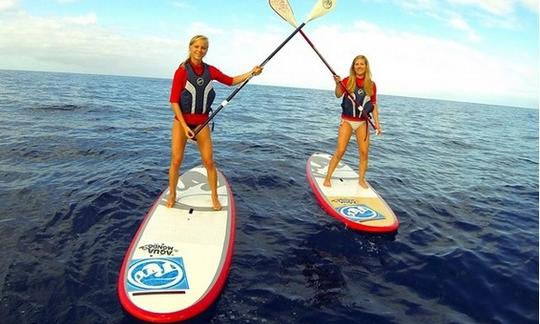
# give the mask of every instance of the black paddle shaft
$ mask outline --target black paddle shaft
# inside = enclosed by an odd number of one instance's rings
[[[244,86],[250,81],[254,74],[251,74],[248,78],[227,97],[220,105],[209,117],[204,123],[197,126],[194,131],[194,137],[215,117],[217,113],[224,108]],[[304,27],[306,23],[304,22],[293,31],[263,62],[258,66],[262,67],[276,55],[278,51],[280,51],[282,47],[292,39],[296,33],[298,33]]]

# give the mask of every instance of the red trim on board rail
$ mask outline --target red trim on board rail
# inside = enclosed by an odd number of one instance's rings
[[[132,241],[124,258],[121,268],[118,283],[118,294],[122,307],[130,314],[139,319],[151,322],[160,323],[167,323],[183,321],[195,317],[207,309],[217,298],[221,292],[229,275],[231,265],[235,239],[236,219],[236,207],[232,190],[227,180],[219,170],[218,172],[223,178],[227,189],[229,200],[228,199],[230,218],[230,232],[226,255],[221,271],[217,279],[206,295],[204,295],[201,299],[191,306],[180,311],[168,313],[157,313],[148,311],[140,308],[133,304],[127,295],[126,280],[125,275],[129,260],[138,238],[142,230],[161,199],[165,191],[159,196],[145,216]]]
[[[396,221],[392,224],[387,226],[370,226],[362,224],[363,223],[354,222],[339,214],[333,207],[330,203],[323,195],[320,191],[311,170],[310,164],[311,158],[309,158],[306,165],[306,173],[308,182],[319,204],[326,213],[335,218],[346,224],[346,226],[356,230],[361,231],[372,233],[391,233],[397,231],[399,225],[399,221],[396,217]]]

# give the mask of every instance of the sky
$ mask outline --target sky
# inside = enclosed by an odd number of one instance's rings
[[[353,58],[360,53],[367,56],[379,94],[538,108],[539,78],[539,0],[338,0],[334,10],[323,16],[308,22],[303,30],[337,74],[346,77]],[[205,61],[231,76],[240,74],[263,62],[294,29],[271,9],[266,0],[19,0],[0,0],[0,69],[50,71],[166,78],[171,79],[180,62],[187,57],[189,39],[197,33],[209,36],[210,46]],[[251,80],[253,84],[323,89],[333,89],[334,83],[330,72],[301,36],[297,35],[265,65],[264,73]],[[317,0],[289,0],[297,21],[304,22]]]

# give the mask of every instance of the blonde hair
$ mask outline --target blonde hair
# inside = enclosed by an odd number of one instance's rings
[[[189,62],[190,58],[190,56],[189,47],[195,43],[196,41],[201,40],[205,41],[208,45],[209,43],[208,37],[207,37],[203,35],[196,35],[191,38],[191,39],[188,46],[188,54],[187,59],[183,62],[184,64]]]
[[[366,65],[366,68],[364,76],[364,87],[366,92],[369,96],[373,96],[373,85],[372,76],[368,59],[363,55],[357,55],[353,60],[350,69],[349,75],[349,79],[347,85],[347,90],[351,93],[353,93],[355,89],[357,76],[355,71],[354,66],[357,60],[363,59]]]

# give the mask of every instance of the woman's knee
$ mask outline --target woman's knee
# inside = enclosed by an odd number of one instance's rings
[[[180,156],[174,156],[171,158],[171,162],[170,167],[173,168],[178,169],[181,165],[182,161],[182,157]]]
[[[337,149],[335,152],[334,157],[339,160],[341,160],[343,157],[346,151],[347,150],[341,149]]]
[[[211,170],[215,168],[215,164],[213,159],[203,159],[202,163],[204,167],[208,170]]]
[[[369,156],[368,152],[366,149],[365,151],[361,151],[360,154],[360,159],[366,161],[367,161],[367,160]]]

